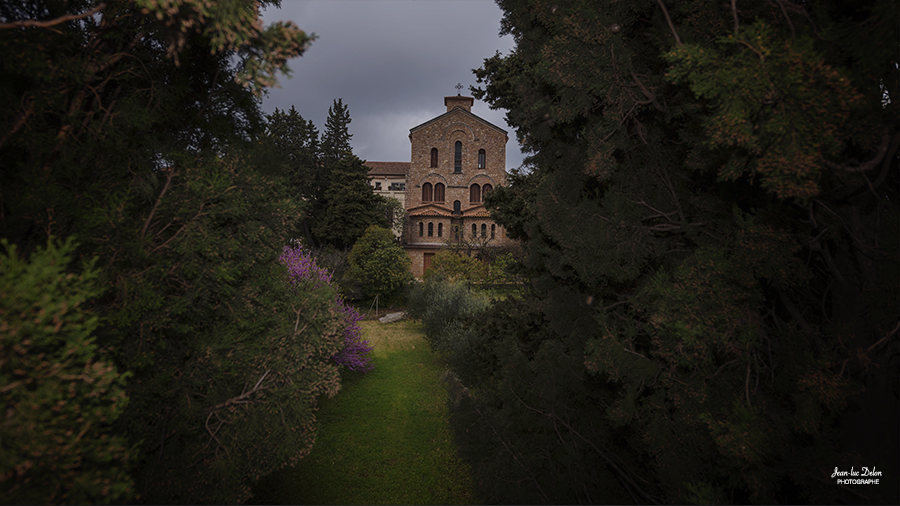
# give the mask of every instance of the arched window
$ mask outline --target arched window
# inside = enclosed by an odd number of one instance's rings
[[[482,237],[486,237],[487,235],[486,228],[486,224],[482,224],[481,227],[481,235]]]
[[[485,169],[486,167],[486,153],[484,149],[480,149],[478,153],[478,168],[481,169]]]
[[[428,226],[428,237],[432,237],[433,235],[433,223],[429,223]]]
[[[442,223],[438,223],[437,234],[438,237],[442,237]]]
[[[477,237],[477,226],[476,224],[472,224],[472,236],[473,238]]]
[[[436,183],[434,186],[434,201],[439,202],[444,202],[445,198],[445,187],[443,183]]]
[[[438,165],[438,149],[436,148],[432,148],[431,150],[430,167],[437,167]]]
[[[456,214],[461,214],[461,203],[459,200],[455,200],[453,206],[453,213]]]
[[[491,226],[491,239],[494,239],[495,237],[495,230],[496,226],[497,225],[493,224]]]
[[[492,191],[492,185],[490,184],[484,184],[482,187],[482,196],[484,196],[491,191]]]
[[[475,204],[481,202],[481,188],[478,184],[474,184],[470,186],[470,203]]]
[[[433,199],[433,191],[431,183],[424,183],[422,186],[422,202],[431,202]]]
[[[424,235],[424,223],[420,222],[419,225],[419,235],[420,237]]]
[[[456,141],[455,145],[454,158],[454,172],[458,173],[462,173],[461,167],[462,169],[462,145],[461,141]]]

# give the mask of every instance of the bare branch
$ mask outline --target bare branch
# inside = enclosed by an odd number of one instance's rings
[[[895,334],[900,328],[900,320],[897,324],[892,331],[887,334],[867,349],[867,352],[871,352],[885,341]]]
[[[663,12],[667,22],[674,36],[677,45],[683,45],[678,35],[674,25],[664,4],[662,0],[657,0],[657,2],[660,6]]]
[[[776,0],[776,2],[779,6],[791,30],[792,34],[792,38],[796,39],[796,33],[793,24],[782,0]]]
[[[0,23],[0,29],[8,29],[28,27],[48,28],[66,22],[85,18],[91,16],[106,7],[106,3],[101,3],[86,13],[75,15],[68,15],[45,21],[29,20],[16,21],[8,23]]]
[[[705,379],[710,380],[717,376],[724,368],[733,363],[738,361],[738,359],[734,359],[728,362],[727,362],[721,366],[719,368],[714,374]]]
[[[751,404],[749,392],[749,383],[751,367],[749,362],[748,360],[747,366],[747,370],[745,384],[745,390],[746,398],[748,403],[748,407],[752,408],[752,404]]]
[[[655,94],[646,88],[635,73],[631,70],[631,75],[637,84],[639,88],[648,100],[648,103],[652,103],[655,108],[664,113],[667,109],[659,104]]]
[[[252,389],[236,397],[230,399],[213,407],[207,409],[207,412],[211,414],[221,409],[244,400],[248,398],[256,392],[268,389],[270,387],[262,387],[261,384],[271,371],[269,368],[260,378]]]
[[[734,27],[734,32],[736,36],[739,31],[739,22],[736,4],[736,0],[731,0],[731,5],[733,17]]]
[[[184,231],[189,224],[196,219],[206,214],[202,212],[205,202],[201,204],[197,214],[181,227],[168,239],[163,243],[153,248],[152,252],[154,252],[165,247],[173,240],[183,231]]]
[[[168,169],[168,174],[166,182],[151,211],[141,231],[140,239],[143,240],[149,227],[155,213],[173,178],[176,174],[173,166]]]
[[[874,157],[868,161],[861,164],[855,167],[852,167],[846,164],[838,164],[826,160],[824,164],[828,167],[835,170],[839,170],[850,173],[855,173],[868,171],[878,166],[890,150],[890,157],[897,150],[898,142],[900,139],[900,131],[892,134],[890,129],[882,135],[882,141],[878,148]]]

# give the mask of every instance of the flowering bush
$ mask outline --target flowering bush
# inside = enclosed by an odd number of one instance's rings
[[[337,302],[339,310],[344,316],[346,322],[346,326],[344,330],[344,346],[342,350],[334,356],[334,361],[339,365],[344,366],[352,370],[357,371],[368,372],[375,368],[368,355],[374,348],[369,345],[368,341],[362,339],[361,333],[361,329],[358,323],[362,318],[358,311],[338,297]]]
[[[334,303],[338,312],[344,317],[344,344],[342,349],[332,358],[338,365],[346,367],[350,370],[368,372],[375,368],[369,355],[373,349],[366,340],[362,339],[361,329],[358,323],[363,318],[356,309],[346,303],[340,296],[336,294]],[[288,268],[288,277],[291,285],[296,285],[300,283],[311,283],[315,289],[322,286],[328,286],[333,288],[337,291],[332,282],[332,274],[316,264],[315,260],[309,252],[305,252],[301,245],[285,246],[278,260]]]

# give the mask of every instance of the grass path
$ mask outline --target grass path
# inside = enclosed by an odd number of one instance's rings
[[[319,429],[316,447],[296,468],[284,470],[263,479],[254,492],[253,502],[263,504],[473,504],[478,501],[473,494],[469,469],[459,459],[447,419],[446,391],[439,380],[443,367],[424,340],[421,323],[406,321],[385,325],[375,321],[362,322],[364,335],[375,347],[374,356],[375,370],[366,375],[354,375],[347,378],[341,392],[332,399],[324,399],[318,414]]]

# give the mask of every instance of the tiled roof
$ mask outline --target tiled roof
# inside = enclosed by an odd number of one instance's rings
[[[377,175],[405,175],[408,173],[410,166],[410,162],[389,162],[367,161],[366,160],[365,165],[370,168],[369,173],[370,176]]]
[[[418,206],[407,210],[409,216],[434,216],[447,217],[452,216],[452,212],[448,209],[432,204],[426,204],[428,205]]]
[[[464,211],[463,214],[464,217],[485,217],[489,218],[491,216],[489,211],[488,211],[482,206],[475,206],[477,207],[470,208]]]

